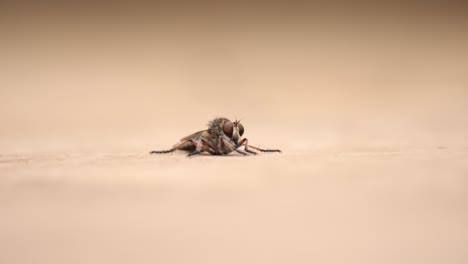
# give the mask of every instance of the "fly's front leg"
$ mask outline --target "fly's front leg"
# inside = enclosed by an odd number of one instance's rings
[[[278,149],[263,149],[250,145],[246,145],[247,148],[247,146],[258,151],[265,152],[277,152],[281,153],[282,151]]]
[[[244,150],[249,153],[256,155],[258,153],[254,151],[253,151],[248,148],[249,144],[248,146],[248,140],[249,139],[245,138],[241,140],[238,144],[236,148],[238,148],[242,146],[243,144],[244,146]]]
[[[245,155],[249,155],[246,152],[239,150],[237,146],[229,142],[231,140],[226,139],[223,137],[221,137],[220,140],[220,142],[228,147],[231,151],[235,151],[245,156]]]
[[[150,154],[162,154],[171,153],[178,149],[182,148],[192,142],[189,140],[185,140],[177,144],[172,148],[168,150],[159,150],[161,151],[155,150],[150,152]]]

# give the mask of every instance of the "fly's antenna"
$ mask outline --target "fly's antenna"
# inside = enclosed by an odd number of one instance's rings
[[[245,116],[240,119],[238,121],[236,117],[236,122],[239,123],[244,119],[247,117]]]

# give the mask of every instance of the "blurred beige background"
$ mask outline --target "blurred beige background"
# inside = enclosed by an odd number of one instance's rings
[[[139,4],[118,3],[42,5],[36,4],[3,4],[0,22],[0,235],[1,263],[422,263],[466,263],[468,235],[467,185],[468,159],[468,14],[462,4],[359,2],[353,4],[316,2],[312,4],[269,2],[180,2],[176,4]],[[169,148],[182,137],[205,128],[207,122],[217,116],[244,118],[245,134],[254,145],[283,149],[283,155],[265,154],[252,157],[199,157],[187,159],[183,153],[161,156],[148,156],[148,150]]]

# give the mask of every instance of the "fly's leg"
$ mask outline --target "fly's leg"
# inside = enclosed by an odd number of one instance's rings
[[[189,141],[196,146],[196,150],[188,154],[187,157],[190,157],[199,154],[203,152],[207,152],[213,155],[219,155],[219,152],[217,148],[211,143],[203,139],[195,140],[190,139]]]
[[[189,157],[200,154],[201,153],[203,152],[200,150],[196,150],[192,152],[187,155],[187,157]]]
[[[249,139],[245,138],[241,140],[237,146],[237,148],[242,147],[240,146],[244,145],[244,149],[245,151],[253,154],[257,154],[257,153],[249,149],[249,147],[258,151],[265,152],[277,152],[281,153],[281,150],[277,149],[262,149],[248,144],[248,140]]]
[[[254,151],[253,151],[248,148],[249,144],[248,146],[248,140],[249,139],[245,138],[243,139],[238,143],[237,148],[242,147],[240,146],[244,145],[244,149],[246,153],[247,152],[255,155],[258,153]]]
[[[246,145],[247,148],[247,146],[258,151],[265,152],[277,152],[281,153],[282,151],[278,149],[263,149],[250,145]]]
[[[238,147],[237,147],[233,144],[228,141],[230,140],[227,140],[223,137],[221,137],[220,140],[221,143],[225,145],[229,148],[230,148],[231,151],[235,151],[245,156],[245,155],[249,155],[247,153],[238,149]]]
[[[206,150],[208,152],[213,155],[219,155],[219,149],[212,143],[211,142],[204,139],[201,139],[203,146]]]
[[[196,146],[196,150],[188,154],[187,157],[191,157],[192,156],[197,155],[203,152],[206,148],[204,150],[203,145],[202,139],[199,139],[195,140],[189,139],[190,142]]]
[[[180,149],[182,148],[192,141],[188,140],[183,140],[183,141],[177,144],[172,148],[168,150],[159,150],[161,151],[155,150],[150,152],[150,154],[162,154],[171,153],[178,149]]]

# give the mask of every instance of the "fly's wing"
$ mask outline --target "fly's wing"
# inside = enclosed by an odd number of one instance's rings
[[[190,139],[195,139],[199,137],[205,132],[207,132],[207,130],[201,130],[203,131],[199,131],[183,138],[180,140],[182,141]]]
[[[180,140],[183,141],[191,139],[195,139],[194,140],[201,136],[204,133],[208,131],[209,130],[202,130],[185,137]],[[196,147],[192,142],[188,142],[181,148],[179,149],[189,151],[193,151],[197,148]]]

